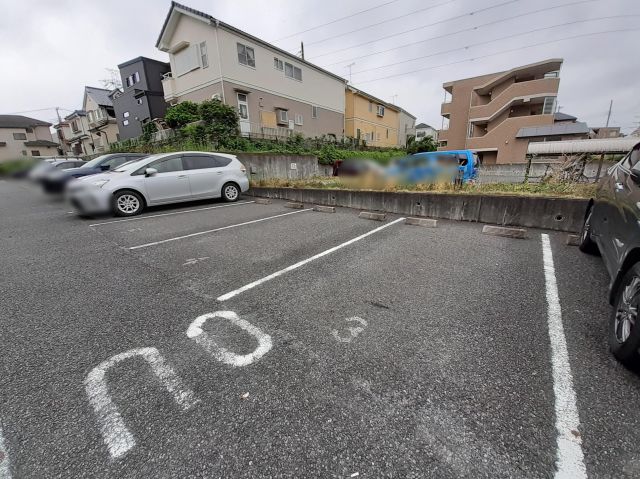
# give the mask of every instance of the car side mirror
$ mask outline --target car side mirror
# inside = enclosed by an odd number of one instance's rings
[[[156,175],[158,173],[157,169],[153,168],[147,168],[145,171],[145,176],[149,177],[152,176]]]
[[[110,168],[110,166],[108,165],[101,165],[100,167],[102,171],[108,171]]]

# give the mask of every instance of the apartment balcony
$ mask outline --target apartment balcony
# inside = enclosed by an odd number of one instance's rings
[[[162,85],[164,93],[164,97],[165,101],[169,103],[177,100],[175,80],[172,76],[172,72],[168,72],[163,75],[162,80]]]
[[[441,105],[441,115],[449,117],[451,113],[452,107],[452,103],[450,102],[443,102]]]
[[[449,129],[442,129],[437,131],[437,140],[440,141],[448,141],[449,137]]]
[[[520,103],[525,103],[535,98],[542,98],[548,96],[557,96],[560,78],[544,78],[542,79],[513,83],[497,96],[493,97],[489,103],[482,105],[478,105],[470,107],[469,119],[489,119],[494,117],[515,102]]]
[[[551,115],[539,115],[512,117],[506,119],[482,136],[477,136],[466,139],[466,148],[474,150],[477,149],[497,149],[516,140],[516,136],[519,130],[524,127],[552,125],[554,121],[554,117],[552,113]]]

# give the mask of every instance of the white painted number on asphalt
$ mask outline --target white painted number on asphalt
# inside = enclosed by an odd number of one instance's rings
[[[188,337],[193,339],[216,359],[226,364],[236,367],[249,365],[263,356],[272,348],[272,341],[270,336],[240,317],[234,311],[219,311],[207,314],[200,316],[194,320],[188,328],[186,333]],[[258,345],[252,353],[241,355],[236,354],[217,344],[202,328],[205,322],[210,319],[224,319],[244,330],[256,338]]]
[[[197,258],[193,258],[187,259],[185,263],[183,263],[183,266],[190,266],[202,261],[209,259],[211,257],[201,257]]]
[[[118,458],[122,456],[135,446],[135,438],[127,428],[117,408],[110,397],[105,379],[106,372],[116,364],[127,359],[139,356],[148,363],[152,371],[166,389],[171,393],[178,404],[183,410],[187,410],[199,401],[191,390],[184,386],[181,380],[169,365],[167,365],[157,349],[151,347],[130,350],[112,357],[95,367],[87,376],[84,382],[87,395],[100,425],[102,436],[112,458]]]
[[[360,326],[351,326],[347,328],[349,335],[345,337],[341,336],[339,331],[334,329],[332,333],[335,339],[339,342],[349,343],[360,334],[364,330],[368,323],[363,319],[359,317],[355,316],[355,317],[346,318],[345,321],[350,322],[356,322],[362,325]]]

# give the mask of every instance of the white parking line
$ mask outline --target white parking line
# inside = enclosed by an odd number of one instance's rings
[[[209,207],[165,213],[153,215],[148,215],[130,218],[115,220],[92,224],[88,226],[93,227],[116,223],[134,221],[166,216],[187,213],[195,212],[213,209],[229,207],[250,204],[256,201],[247,201],[245,202],[240,202],[229,204],[213,206]]]
[[[127,248],[130,250],[134,250],[148,247],[184,239],[202,235],[215,232],[233,228],[265,221],[285,216],[313,210],[310,207],[309,209],[305,209],[288,213],[281,214],[259,219],[222,227],[190,234],[167,239],[149,243]]]
[[[562,315],[557,286],[552,251],[548,234],[541,234],[542,241],[543,259],[548,310],[548,325],[551,348],[553,387],[555,399],[555,423],[557,434],[556,479],[583,479],[587,477],[582,446],[582,439],[579,429],[580,423],[567,346],[562,321]]]
[[[338,250],[363,239],[393,225],[405,220],[403,216],[389,223],[374,229],[364,234],[340,244],[327,250],[285,268],[237,289],[220,296],[216,299],[219,301],[225,301],[243,292],[251,289],[295,269],[305,265],[310,262],[330,254]]]
[[[9,460],[9,455],[5,443],[3,433],[0,427],[0,479],[11,479],[11,476]]]

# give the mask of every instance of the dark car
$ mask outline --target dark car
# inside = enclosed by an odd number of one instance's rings
[[[583,252],[594,254],[600,253],[611,278],[609,289],[609,301],[613,307],[608,329],[608,334],[610,349],[619,361],[630,367],[640,367],[640,325],[638,321],[638,310],[640,306],[640,142],[621,161],[609,168],[604,178],[600,181],[595,198],[591,199],[586,212],[579,245]]]
[[[53,171],[45,176],[42,180],[42,184],[45,191],[49,193],[60,193],[64,191],[66,183],[72,179],[96,174],[114,169],[129,161],[143,158],[149,155],[134,153],[117,153],[99,156],[77,168],[71,168],[60,171]]]

